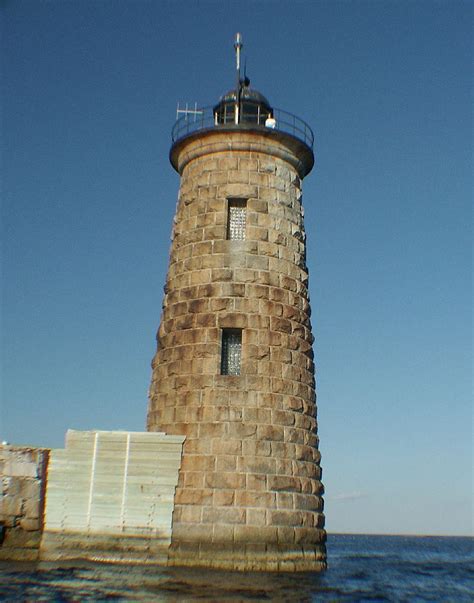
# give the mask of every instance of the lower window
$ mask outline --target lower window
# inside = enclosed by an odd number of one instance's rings
[[[240,375],[241,369],[242,339],[242,329],[223,329],[222,334],[221,359],[221,375]]]

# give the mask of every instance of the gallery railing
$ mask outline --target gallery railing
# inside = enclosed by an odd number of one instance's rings
[[[235,117],[235,104],[228,104],[215,111],[213,107],[206,107],[192,111],[180,117],[176,122],[172,130],[172,143],[197,131],[222,127],[232,127],[247,126],[264,129],[272,129],[290,134],[303,142],[312,149],[314,142],[314,135],[309,125],[298,117],[281,109],[272,108],[272,116],[269,116],[268,111],[260,112],[260,107],[252,107],[252,112],[241,111],[237,124]]]

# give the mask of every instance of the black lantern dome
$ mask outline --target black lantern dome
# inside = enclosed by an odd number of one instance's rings
[[[222,95],[218,103],[213,109],[217,124],[237,124],[250,123],[264,125],[267,119],[272,117],[273,110],[267,98],[260,92],[250,87],[250,80],[246,78],[239,83],[239,89],[233,89]]]

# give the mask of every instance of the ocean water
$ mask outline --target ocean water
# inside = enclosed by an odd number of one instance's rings
[[[328,540],[328,558],[329,568],[325,573],[282,574],[238,573],[221,571],[109,565],[77,562],[68,564],[0,562],[0,601],[25,602],[56,602],[211,601],[220,603],[242,601],[349,602],[474,602],[474,538],[346,535],[329,535]]]

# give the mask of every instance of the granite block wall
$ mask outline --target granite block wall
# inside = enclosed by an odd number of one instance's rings
[[[290,138],[267,137],[251,132],[224,133],[216,131],[185,142],[170,154],[181,179],[161,321],[150,392],[148,429],[187,435],[174,509],[171,563],[241,569],[321,569],[325,563],[325,540],[320,461],[317,431],[316,402],[301,179],[308,169]],[[241,375],[221,375],[222,329],[242,329]],[[246,201],[246,240],[227,240],[228,203],[235,198]]]
[[[2,445],[0,451],[0,559],[34,560],[38,558],[38,550],[41,538],[43,525],[44,493],[46,474],[49,456],[49,450],[36,448]]]

